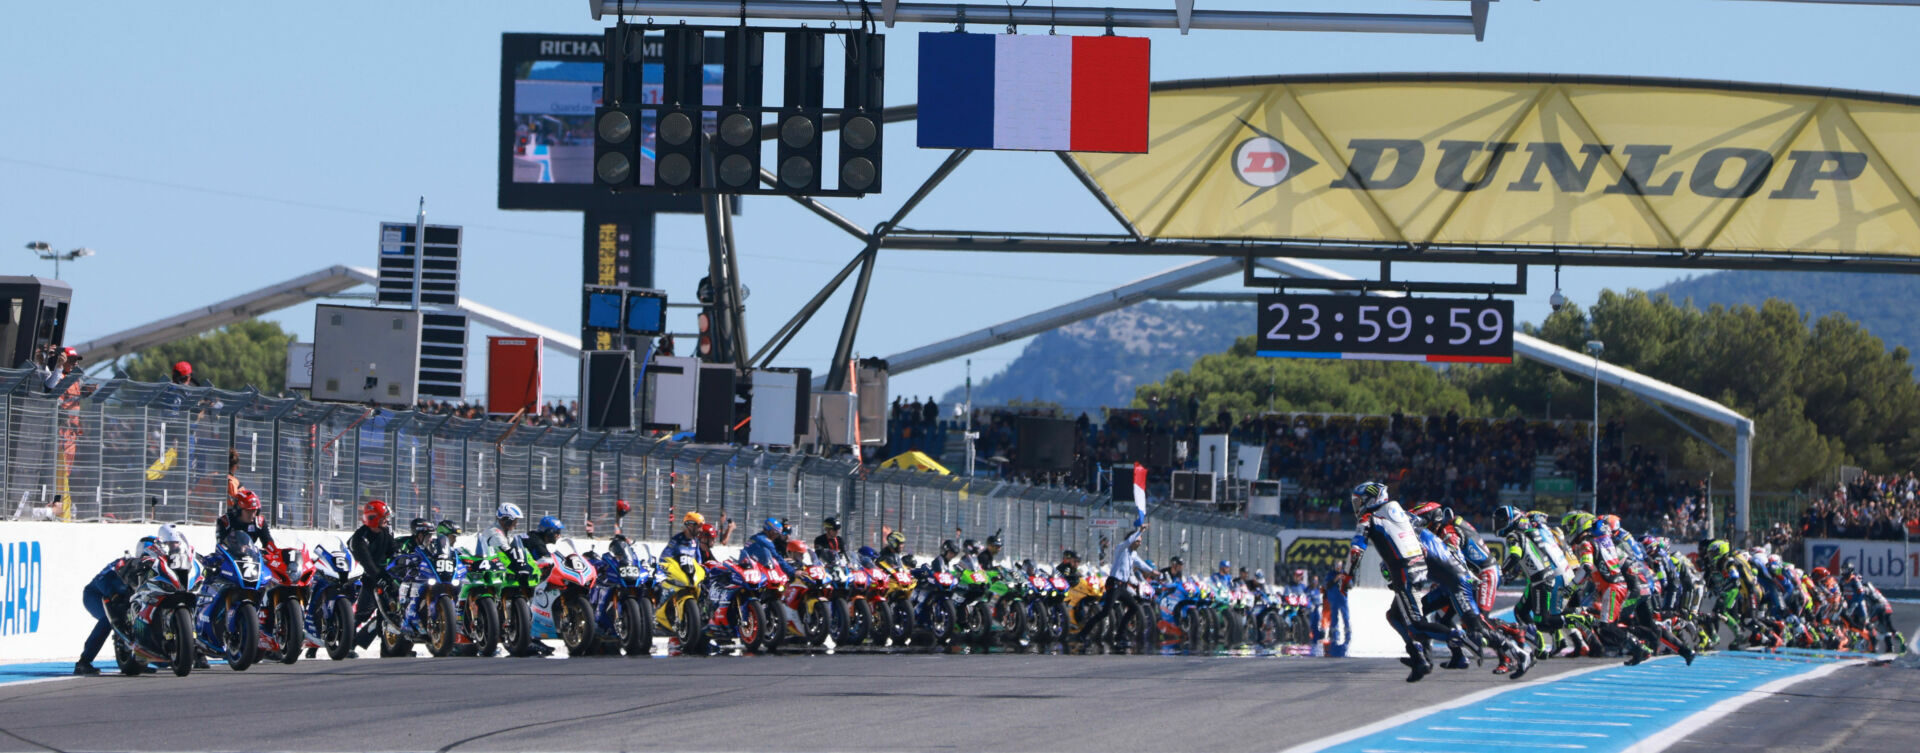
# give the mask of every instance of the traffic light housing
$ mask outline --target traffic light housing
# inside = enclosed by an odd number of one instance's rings
[[[761,146],[760,127],[763,98],[764,52],[764,31],[737,27],[726,32],[724,46],[724,64],[722,105],[717,113],[715,138],[712,143],[717,188],[724,191],[743,192],[754,190],[758,185],[761,166]]]
[[[781,188],[794,193],[809,194],[819,192],[821,183],[820,168],[822,150],[823,124],[825,35],[821,32],[804,29],[786,32],[785,98],[778,122],[776,174]]]
[[[842,113],[839,130],[839,185],[842,190],[877,193],[881,191],[882,139],[882,113],[884,109],[884,85],[885,39],[883,35],[857,30],[849,34],[848,42],[850,58],[845,70],[845,95],[846,112]]]
[[[665,59],[662,99],[656,115],[654,187],[676,191],[694,190],[701,187],[702,151],[704,35],[700,29],[693,27],[674,27],[666,29],[663,48]]]

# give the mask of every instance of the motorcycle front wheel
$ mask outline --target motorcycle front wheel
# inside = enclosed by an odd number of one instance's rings
[[[934,597],[939,599],[929,607],[928,629],[932,645],[941,647],[949,645],[953,642],[958,628],[955,614],[950,602],[941,597]]]
[[[914,625],[913,611],[905,599],[901,598],[893,602],[891,606],[890,630],[889,635],[883,638],[889,638],[893,646],[905,646],[912,634]],[[883,641],[878,645],[884,645]]]
[[[433,657],[445,657],[452,654],[456,641],[456,617],[453,600],[450,596],[442,594],[429,603],[432,612],[427,621],[429,636],[428,650]]]
[[[466,615],[470,636],[475,642],[478,656],[487,657],[493,656],[502,640],[501,614],[496,601],[492,596],[481,596],[475,598]]]
[[[620,637],[623,650],[627,656],[637,656],[650,655],[652,651],[652,606],[644,597],[624,599],[621,603],[620,625],[622,634]]]
[[[532,654],[532,641],[531,630],[532,618],[529,604],[523,596],[514,595],[502,607],[502,633],[509,655],[516,657],[523,657]]]
[[[296,599],[284,599],[275,607],[276,615],[276,639],[280,646],[278,661],[283,664],[294,664],[299,658],[305,643],[304,614],[301,603]]]
[[[761,603],[754,599],[736,599],[733,619],[737,620],[737,630],[742,652],[754,653],[771,652],[777,643],[769,635],[775,628],[770,626],[767,612]]]
[[[851,602],[847,617],[847,645],[857,645],[868,642],[870,636],[885,632],[876,627],[876,617],[871,605],[866,599],[856,599]]]
[[[590,654],[597,637],[597,626],[585,596],[576,594],[565,598],[561,601],[565,608],[565,616],[556,614],[556,621],[561,637],[571,656],[581,656]]]
[[[258,611],[255,605],[248,603],[242,603],[234,606],[229,618],[234,625],[234,630],[225,631],[223,646],[230,669],[237,671],[244,671],[259,659],[260,626]]]
[[[196,657],[196,642],[194,634],[194,620],[191,612],[186,606],[173,609],[171,616],[171,625],[167,626],[170,633],[168,646],[171,650],[170,668],[177,677],[186,677],[193,667]]]
[[[331,600],[323,628],[323,642],[330,660],[344,660],[353,649],[355,644],[354,616],[352,603],[342,595]]]

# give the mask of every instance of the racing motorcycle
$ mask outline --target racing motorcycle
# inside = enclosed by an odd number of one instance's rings
[[[360,564],[353,558],[346,541],[337,535],[328,541],[314,548],[311,561],[314,567],[305,614],[305,647],[312,649],[324,649],[331,660],[344,660],[355,647],[354,603],[358,596],[362,571]]]
[[[862,555],[863,566],[849,569],[846,574],[849,632],[858,636],[859,640],[846,644],[853,645],[864,642],[883,647],[892,635],[892,614],[886,602],[892,576],[873,561],[869,550]]]
[[[1085,634],[1086,640],[1079,645],[1083,652],[1089,648],[1095,648],[1104,652],[1107,646],[1107,627],[1110,621],[1107,616],[1099,616],[1101,603],[1104,598],[1105,573],[1100,567],[1089,567],[1067,591],[1063,599],[1063,606],[1068,618],[1068,642],[1079,642],[1076,637]]]
[[[798,637],[811,647],[822,648],[832,631],[832,602],[835,596],[835,588],[827,569],[809,550],[795,569],[793,581],[779,596],[776,613],[782,617],[779,621],[788,637]]]
[[[821,564],[825,569],[830,592],[827,602],[829,633],[836,647],[857,645],[865,641],[873,621],[870,610],[864,614],[856,614],[855,602],[858,595],[854,582],[855,571],[848,566],[848,559],[843,553],[829,550],[820,553]],[[860,588],[864,589],[866,582],[864,571],[860,571],[862,575]]]
[[[677,642],[683,651],[697,651],[705,645],[706,612],[702,597],[708,580],[707,569],[692,556],[683,555],[678,557],[663,557],[658,560],[654,580],[659,596],[654,623]]]
[[[956,593],[959,581],[950,571],[935,571],[927,565],[913,568],[912,574],[917,582],[913,591],[919,600],[914,612],[915,635],[912,640],[918,645],[944,647],[951,645],[957,638]]]
[[[1186,576],[1167,584],[1157,591],[1158,630],[1169,644],[1190,652],[1197,652],[1204,649],[1210,600],[1206,594],[1203,580],[1192,576]]]
[[[596,650],[611,654],[623,652],[628,656],[650,655],[652,651],[652,598],[655,589],[651,551],[643,545],[637,546],[623,536],[617,536],[609,543],[609,552],[593,561],[598,571],[589,599],[601,640]]]
[[[597,580],[598,571],[579,550],[572,539],[563,539],[551,547],[553,563],[546,579],[535,593],[530,605],[533,617],[531,625],[535,638],[559,638],[573,656],[589,654],[598,638],[598,626],[590,602],[590,594]]]
[[[903,565],[896,567],[883,566],[875,569],[883,575],[883,582],[876,587],[884,585],[885,600],[875,607],[877,612],[885,612],[889,615],[885,620],[888,630],[883,634],[875,633],[875,645],[905,646],[912,637],[916,626],[914,604],[915,592],[919,583],[911,567]]]
[[[719,615],[720,626],[711,631],[713,639],[723,644],[737,642],[743,652],[769,651],[779,642],[773,636],[776,631],[772,628],[766,604],[770,572],[777,572],[750,558],[743,558],[717,563],[717,570],[725,575],[726,586],[722,586],[730,596],[730,602]]]
[[[170,669],[177,676],[187,676],[193,668],[196,648],[194,610],[203,572],[201,562],[184,539],[153,544],[141,557],[141,572],[144,577],[129,597],[129,620],[114,626],[114,646],[116,662],[124,675],[132,676],[146,672],[149,662]]]
[[[304,546],[297,547],[268,547],[261,550],[267,578],[264,608],[261,612],[261,647],[264,658],[286,664],[295,664],[306,644],[307,605],[316,570],[312,552]]]
[[[1067,589],[1066,580],[1055,575],[1045,565],[1036,565],[1031,573],[1025,574],[1026,594],[1023,604],[1025,621],[1029,628],[1032,644],[1035,650],[1047,650],[1063,641],[1067,628],[1065,613],[1062,600]]]
[[[259,660],[262,640],[259,608],[264,580],[257,551],[249,535],[243,531],[232,531],[222,541],[214,553],[208,556],[208,576],[202,580],[199,595],[199,607],[193,632],[206,654],[223,658],[234,671],[243,671]]]
[[[444,657],[452,654],[457,640],[458,620],[455,601],[467,569],[457,556],[457,552],[444,537],[436,537],[430,546],[396,556],[388,564],[387,571],[397,585],[399,593],[375,599],[381,622],[381,657],[412,656],[414,643],[426,643],[431,656]]]

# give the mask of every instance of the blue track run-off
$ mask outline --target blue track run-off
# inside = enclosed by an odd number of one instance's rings
[[[1495,750],[1561,751],[1572,753],[1611,753],[1627,749],[1721,702],[1772,682],[1868,655],[1809,651],[1783,651],[1774,653],[1730,652],[1701,656],[1690,668],[1674,656],[1632,667],[1618,666],[1524,683],[1458,707],[1439,710],[1354,739],[1306,749],[1343,753],[1446,753]]]

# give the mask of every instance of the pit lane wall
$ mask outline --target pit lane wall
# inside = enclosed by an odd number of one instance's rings
[[[98,523],[0,522],[0,627],[0,663],[37,660],[74,659],[95,622],[83,607],[82,589],[107,563],[131,551],[140,537],[154,533],[158,525]],[[348,536],[344,531],[275,530],[275,540],[285,546],[297,541],[313,545]],[[212,551],[216,540],[213,526],[181,525],[177,526],[200,553]],[[581,538],[577,542],[581,549],[604,549],[604,543]],[[663,542],[652,542],[648,544],[656,554]],[[730,557],[732,548],[721,547],[719,553]],[[462,537],[463,545],[472,546],[471,535]]]

